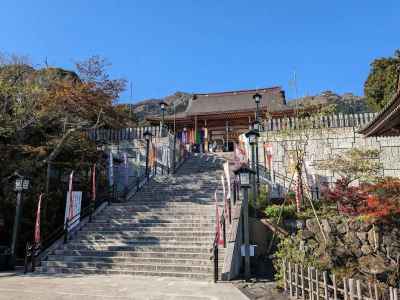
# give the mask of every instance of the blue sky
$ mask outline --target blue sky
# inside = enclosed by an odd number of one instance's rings
[[[50,65],[72,68],[74,61],[81,60],[93,55],[101,55],[112,63],[111,74],[116,77],[123,77],[133,83],[134,101],[152,97],[162,97],[177,91],[204,92],[259,88],[278,85],[285,89],[289,99],[295,96],[294,90],[289,83],[296,70],[299,95],[314,94],[328,89],[339,93],[350,92],[360,95],[372,60],[377,57],[392,55],[395,49],[400,47],[399,21],[400,17],[400,1],[396,0],[305,0],[253,1],[217,0],[158,0],[67,0],[8,0],[1,3],[0,34],[0,51],[28,55],[37,66],[43,65],[46,57]],[[122,101],[129,99],[129,90],[121,97]]]

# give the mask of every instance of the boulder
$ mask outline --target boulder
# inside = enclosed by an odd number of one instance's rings
[[[339,234],[343,234],[342,235],[347,233],[348,231],[348,227],[347,223],[339,223],[338,225],[337,223],[336,229],[337,227],[337,231]]]
[[[361,247],[361,251],[363,255],[368,255],[372,253],[372,250],[370,246],[365,244],[364,243]]]
[[[307,219],[306,222],[306,226],[307,230],[308,230],[315,233],[320,231],[318,223],[316,219]]]
[[[368,236],[366,232],[356,232],[356,235],[361,242],[365,242],[368,241]]]
[[[303,240],[307,240],[315,236],[316,235],[312,232],[308,230],[302,230],[300,234],[301,239]]]
[[[393,271],[393,266],[392,266],[386,261],[384,257],[380,256],[370,255],[366,256],[364,256],[358,259],[359,266],[361,271],[368,274],[375,275],[384,274],[382,273]]]

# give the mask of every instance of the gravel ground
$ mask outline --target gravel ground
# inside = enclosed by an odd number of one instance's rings
[[[235,286],[239,289],[251,300],[288,300],[289,298],[276,288],[276,283],[271,281],[265,280],[254,280],[250,282],[239,281],[235,282]]]

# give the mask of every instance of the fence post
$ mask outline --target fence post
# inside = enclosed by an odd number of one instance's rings
[[[309,296],[309,300],[312,300],[313,298],[313,288],[311,273],[311,269],[312,268],[308,267],[308,284]]]
[[[304,270],[302,263],[300,266],[300,271],[301,289],[302,299],[305,299],[304,281],[304,275],[303,268]]]
[[[284,287],[284,291],[287,292],[287,285],[286,270],[286,262],[284,259],[283,261],[282,265],[283,263],[282,269],[283,267],[283,273]]]
[[[357,292],[357,296],[359,300],[363,300],[362,299],[361,284],[359,280],[357,280],[356,283]]]
[[[345,277],[343,280],[343,287],[344,285],[343,290],[344,296],[344,300],[348,300],[348,293],[347,284],[347,280]]]
[[[337,300],[337,286],[336,277],[334,273],[332,276],[333,286],[334,300]]]
[[[323,272],[323,276],[324,290],[325,300],[329,300],[328,286],[327,281],[327,272],[325,271]]]
[[[319,300],[319,295],[320,297],[319,292],[319,273],[318,269],[315,269],[316,285],[316,299]]]
[[[354,287],[354,279],[350,278],[348,282],[349,282],[349,288],[350,300],[355,300],[354,298],[355,294]]]
[[[292,278],[292,271],[291,262],[289,262],[288,265],[288,271],[289,275],[288,273],[289,283],[289,289],[290,297],[294,296],[293,295],[293,291]]]
[[[298,264],[295,264],[295,296],[297,300],[298,297]]]

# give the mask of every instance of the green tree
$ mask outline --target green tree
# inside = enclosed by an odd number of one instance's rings
[[[376,111],[382,109],[392,98],[397,89],[398,85],[399,76],[400,68],[400,49],[395,51],[394,57],[379,58],[374,60],[371,65],[371,70],[369,75],[364,85],[364,92],[367,99],[367,102],[370,108]]]

